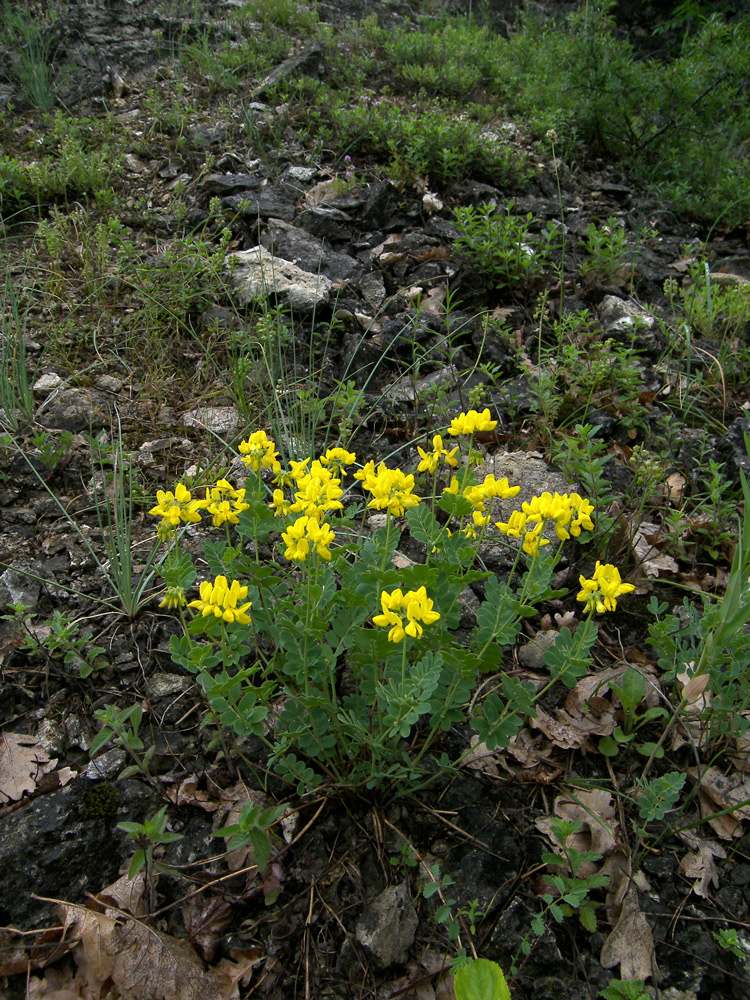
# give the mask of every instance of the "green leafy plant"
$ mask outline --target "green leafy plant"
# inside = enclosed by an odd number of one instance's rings
[[[619,684],[610,681],[610,688],[619,700],[622,713],[622,723],[616,726],[611,736],[605,736],[600,739],[598,747],[599,752],[609,757],[617,756],[621,748],[631,743],[641,728],[667,716],[667,710],[661,706],[653,706],[638,714],[638,708],[646,695],[646,680],[640,671],[628,667],[622,676]],[[658,758],[663,756],[663,750],[650,740],[640,743],[634,743],[635,749],[643,755],[649,757],[653,754]]]
[[[722,928],[717,931],[712,933],[712,936],[721,949],[730,953],[735,957],[739,959],[745,959],[746,955],[738,936],[737,928]]]
[[[181,840],[183,835],[167,831],[166,804],[153,816],[142,823],[128,822],[117,823],[118,828],[127,834],[128,838],[134,841],[138,846],[132,858],[127,877],[132,880],[143,870],[151,913],[156,909],[156,903],[154,875],[161,870],[169,870],[155,859],[156,848]]]
[[[26,360],[26,317],[21,308],[18,296],[10,271],[6,269],[0,302],[0,428],[16,432],[32,420],[35,410],[35,403]],[[0,199],[0,213],[3,207]]]
[[[649,995],[646,991],[644,982],[642,980],[630,979],[626,980],[614,979],[604,989],[599,992],[598,996],[603,998],[603,1000],[648,1000]]]
[[[81,621],[72,618],[58,609],[53,612],[52,617],[47,623],[32,627],[27,614],[29,607],[21,603],[11,606],[11,613],[0,616],[2,620],[15,622],[23,631],[26,637],[19,648],[31,654],[40,653],[51,661],[61,657],[66,665],[77,667],[81,678],[85,679],[105,664],[105,649],[92,643],[90,634],[81,633]]]
[[[604,281],[611,281],[625,264],[630,253],[628,242],[624,230],[616,218],[609,218],[604,225],[598,226],[591,221],[583,232],[583,248],[587,256],[578,266],[584,279],[597,278]]]
[[[533,215],[520,216],[513,213],[513,202],[508,202],[503,213],[493,204],[486,202],[477,207],[469,206],[456,208],[454,216],[459,235],[454,244],[464,253],[471,264],[496,288],[523,288],[551,266],[551,252],[560,243],[556,227],[551,226],[539,233],[532,231]]]
[[[553,518],[559,540],[593,527],[590,504],[578,495],[556,497],[549,510],[538,497],[524,514],[497,525],[501,534],[522,534],[522,547],[512,546],[517,564],[524,554],[527,565],[517,588],[475,568],[477,550],[490,522],[489,504],[494,496],[512,496],[516,489],[490,475],[477,484],[470,462],[458,469],[459,442],[449,452],[437,434],[419,469],[427,492],[424,499],[415,493],[415,475],[369,461],[357,475],[373,509],[383,509],[385,523],[362,539],[357,505],[344,506],[342,479],[355,456],[338,447],[281,468],[274,443],[260,430],[239,446],[252,471],[241,491],[222,480],[198,500],[180,483],[174,493],[161,491],[152,513],[164,518],[159,532],[170,548],[159,569],[168,588],[162,605],[182,607],[196,574],[191,561],[179,548],[181,525],[200,519],[204,509],[226,528],[226,544],[208,542],[205,557],[212,578],[200,584],[200,597],[189,605],[200,612],[185,624],[185,634],[170,641],[173,659],[197,677],[216,721],[224,728],[265,738],[269,699],[282,685],[286,698],[269,742],[274,768],[302,792],[318,787],[412,789],[429,778],[421,764],[426,754],[454,722],[469,718],[487,748],[506,745],[542,696],[507,673],[500,676],[500,694],[493,690],[468,716],[475,679],[496,666],[502,645],[515,641],[522,619],[547,595],[559,552],[540,534],[546,520]],[[613,567],[600,567],[579,595],[589,615],[574,636],[565,628],[546,660],[554,683],[573,686],[586,670],[597,631],[591,617],[606,593],[607,609],[615,607],[614,597],[630,590]],[[459,618],[459,595],[471,580],[484,580],[485,595],[470,642],[458,643],[452,633]],[[395,522],[402,517],[426,560],[399,570],[391,563],[400,535]],[[493,425],[487,410],[454,417],[449,433],[468,439],[468,459],[475,429]],[[260,564],[256,552],[281,530],[284,557]],[[444,461],[451,472],[447,486],[436,490],[438,469]],[[269,488],[260,472],[267,467],[275,474],[276,488]],[[246,660],[253,643],[257,659]],[[228,533],[236,525],[237,543]]]
[[[138,703],[121,710],[111,704],[94,712],[94,718],[103,725],[92,742],[88,752],[93,759],[101,749],[111,742],[120,747],[131,757],[133,764],[121,771],[120,778],[129,777],[139,772],[152,784],[153,780],[149,770],[149,765],[157,747],[154,743],[147,749],[139,734],[140,727],[143,717],[143,710]]]
[[[287,808],[286,804],[277,805],[266,809],[245,802],[241,809],[237,822],[214,832],[213,836],[228,837],[227,851],[235,851],[249,844],[252,846],[253,859],[261,874],[265,874],[271,856],[271,842],[267,831],[283,814]]]

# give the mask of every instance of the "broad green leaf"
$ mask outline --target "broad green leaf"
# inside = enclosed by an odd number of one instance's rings
[[[510,992],[501,968],[496,962],[485,959],[479,958],[464,965],[456,974],[454,978],[454,989],[456,1000],[511,1000]]]

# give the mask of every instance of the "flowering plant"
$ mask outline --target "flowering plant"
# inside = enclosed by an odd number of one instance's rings
[[[534,710],[534,702],[557,680],[571,687],[585,671],[596,634],[593,613],[614,609],[616,597],[630,590],[614,567],[597,565],[593,580],[580,579],[588,618],[575,635],[565,628],[546,656],[552,679],[542,691],[502,670],[505,648],[516,640],[523,618],[536,613],[538,602],[565,592],[550,589],[554,572],[564,542],[593,529],[591,503],[577,494],[543,494],[522,505],[506,522],[493,520],[493,501],[515,497],[520,488],[489,474],[479,483],[473,472],[475,432],[491,431],[495,424],[488,411],[461,413],[446,430],[459,444],[447,450],[440,434],[432,436],[432,451],[418,450],[421,460],[415,473],[370,460],[351,475],[357,456],[340,447],[281,466],[275,444],[260,430],[238,446],[249,473],[242,490],[221,479],[196,501],[183,484],[160,494],[151,514],[163,518],[158,534],[171,548],[161,567],[167,589],[161,606],[178,609],[185,631],[171,640],[174,661],[197,675],[214,718],[224,729],[266,740],[274,769],[304,792],[320,786],[412,788],[426,779],[425,756],[455,722],[469,721],[489,749],[506,745]],[[226,533],[224,542],[207,541],[204,558],[212,578],[201,581],[198,598],[187,600],[197,575],[192,560],[180,550],[179,535],[206,513]],[[493,543],[511,546],[516,557],[507,582],[482,569],[479,557],[491,536]],[[499,675],[490,695],[476,699],[476,681],[483,674]],[[424,553],[421,564],[396,551],[407,536]],[[469,609],[469,586],[483,594],[475,616]],[[519,562],[526,568],[517,580]]]

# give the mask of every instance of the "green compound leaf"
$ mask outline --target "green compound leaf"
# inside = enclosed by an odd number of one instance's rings
[[[639,814],[644,823],[648,824],[654,820],[661,820],[676,804],[686,779],[686,774],[677,772],[669,772],[650,781],[637,779],[637,783],[642,791],[639,800]]]
[[[511,1000],[510,992],[501,968],[496,962],[485,959],[479,958],[463,966],[456,974],[454,980],[454,989],[456,1000]]]

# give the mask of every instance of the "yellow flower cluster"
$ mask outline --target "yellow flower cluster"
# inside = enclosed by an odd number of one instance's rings
[[[206,488],[206,511],[213,516],[213,523],[217,528],[225,523],[234,525],[238,524],[238,515],[243,511],[249,508],[249,504],[244,501],[246,489],[234,489],[226,479],[220,479],[214,487]]]
[[[453,419],[447,433],[452,436],[472,435],[476,432],[491,431],[497,426],[497,421],[491,418],[489,409],[485,408],[481,413],[475,410],[471,410],[466,413],[462,413]]]
[[[470,502],[473,508],[472,517],[473,524],[462,529],[468,537],[476,537],[477,529],[481,529],[489,523],[490,517],[487,505],[491,505],[493,498],[507,499],[517,495],[520,490],[520,486],[510,486],[507,477],[498,481],[493,474],[488,474],[482,484],[469,484],[462,491],[457,478],[453,477],[450,484],[443,492],[455,495],[461,495]]]
[[[242,586],[234,579],[230,586],[225,576],[219,574],[212,583],[208,581],[202,582],[199,590],[200,598],[190,602],[188,606],[200,611],[203,617],[213,615],[228,624],[235,622],[239,624],[249,624],[251,620],[247,612],[251,606],[251,602],[237,605],[247,596],[248,586]]]
[[[278,460],[278,453],[273,442],[268,439],[265,431],[260,430],[251,434],[248,440],[244,440],[239,444],[238,449],[242,457],[242,462],[256,472],[260,472],[261,468],[268,468],[277,473],[280,469],[280,464]]]
[[[208,500],[193,500],[191,492],[181,483],[177,483],[174,492],[157,490],[157,505],[149,510],[150,515],[162,517],[162,524],[168,534],[182,523],[196,523],[201,521],[200,511],[208,506]]]
[[[549,540],[541,536],[546,520],[554,521],[558,538],[562,541],[579,536],[582,530],[593,530],[594,525],[591,518],[594,508],[590,501],[582,497],[578,493],[564,494],[545,492],[529,501],[523,503],[521,510],[513,511],[508,522],[497,522],[496,526],[501,533],[518,539],[524,532],[523,551],[530,555],[536,554],[541,546],[549,545]]]
[[[292,513],[302,513],[320,520],[326,512],[343,509],[343,505],[339,498],[343,495],[340,479],[336,477],[330,469],[322,464],[320,460],[314,460],[308,473],[305,463],[292,463],[297,467],[293,473],[298,488],[294,495],[295,499],[288,509]]]
[[[335,538],[335,534],[329,525],[324,522],[319,522],[315,516],[304,515],[300,517],[282,533],[282,538],[286,545],[285,557],[290,560],[304,561],[312,550],[323,559],[330,560],[331,554],[330,547]]]
[[[619,571],[613,564],[602,564],[597,560],[593,577],[588,579],[581,575],[579,581],[582,589],[577,595],[576,599],[581,602],[585,602],[585,611],[589,612],[594,609],[599,613],[616,610],[616,598],[635,590],[635,585],[626,583],[622,583]]]
[[[375,471],[375,462],[369,461],[362,470],[354,474],[354,478],[360,480],[364,489],[373,495],[373,499],[368,503],[368,507],[380,510],[386,510],[396,517],[403,516],[406,509],[414,507],[420,503],[420,498],[412,492],[415,484],[414,475],[406,475],[401,469],[390,469],[382,462]]]
[[[418,464],[418,472],[428,472],[433,475],[436,471],[439,463],[442,457],[446,465],[453,467],[458,467],[458,460],[456,456],[458,449],[458,445],[449,451],[444,448],[441,435],[436,435],[432,438],[433,452],[426,452],[418,445],[417,449],[422,461]]]
[[[401,642],[407,635],[420,639],[424,631],[422,625],[430,625],[440,619],[440,613],[433,611],[433,601],[426,596],[426,589],[423,585],[417,591],[409,590],[404,595],[400,589],[395,590],[389,594],[385,590],[381,594],[382,613],[374,616],[372,620],[375,625],[389,628],[388,640],[392,642]],[[404,615],[407,620],[404,626]]]

